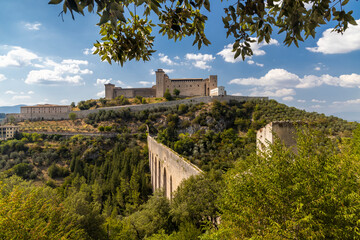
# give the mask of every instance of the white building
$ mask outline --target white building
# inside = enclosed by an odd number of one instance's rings
[[[210,96],[225,96],[226,94],[225,87],[223,86],[218,86],[218,87],[211,90],[210,91]]]
[[[14,137],[16,132],[17,132],[19,128],[18,126],[4,125],[5,126],[0,126],[0,140],[6,140]]]

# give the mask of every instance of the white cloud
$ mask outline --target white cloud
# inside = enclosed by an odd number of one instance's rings
[[[142,81],[138,82],[138,83],[144,86],[147,86],[152,84],[152,82],[145,81]]]
[[[83,54],[85,55],[89,55],[94,53],[96,49],[96,47],[94,46],[90,49],[91,48],[86,48],[83,50]]]
[[[12,100],[20,100],[31,99],[31,96],[23,95],[16,95],[12,97]]]
[[[9,67],[13,66],[18,67],[24,66],[31,65],[33,60],[40,60],[40,58],[34,53],[30,52],[30,51],[20,47],[14,46],[16,47],[9,47],[12,49],[5,55],[0,55],[0,67]]]
[[[35,93],[32,91],[28,91],[28,95],[29,94],[31,95]]]
[[[324,100],[312,99],[311,102],[318,103],[326,103],[326,101]]]
[[[64,60],[60,63],[57,63],[51,60],[47,59],[44,63],[45,66],[50,69],[33,70],[29,72],[27,77],[25,81],[26,84],[54,85],[68,84],[73,85],[80,85],[84,84],[81,75],[85,75],[94,73],[90,69],[81,69],[81,65],[88,65],[88,61],[68,59]]]
[[[204,70],[206,69],[210,70],[212,66],[208,65],[209,62],[215,60],[215,58],[213,55],[209,54],[203,54],[199,53],[197,54],[191,53],[187,53],[185,56],[186,59],[192,61],[193,61],[193,66],[197,68],[204,69]]]
[[[334,101],[333,104],[342,104],[340,105],[348,104],[346,105],[353,104],[360,104],[360,99],[351,99],[353,100],[341,101]]]
[[[16,94],[16,92],[9,90],[4,93],[6,94],[12,95]]]
[[[322,69],[318,66],[314,68],[314,70],[319,71]]]
[[[93,85],[95,86],[99,86],[103,87],[105,83],[106,84],[107,84],[111,82],[112,80],[112,78],[108,78],[110,79],[97,79],[95,84]]]
[[[105,98],[105,91],[102,91],[97,93],[97,97],[103,98],[104,96]]]
[[[125,84],[121,81],[120,80],[116,81],[119,85],[123,85]]]
[[[281,99],[284,101],[293,101],[294,99],[294,97],[290,96],[288,96]]]
[[[277,89],[261,89],[255,88],[250,90],[251,91],[250,96],[261,96],[278,97],[283,97],[291,95],[296,95],[296,93],[294,89],[285,88]]]
[[[33,23],[25,23],[25,25],[24,25],[26,29],[33,31],[37,31],[41,29],[40,28],[42,24],[37,22]]]
[[[240,92],[235,93],[230,95],[237,96],[242,96],[244,95]]]
[[[322,108],[322,106],[320,105],[314,105],[310,106],[310,108],[319,109],[317,108]]]
[[[167,74],[171,73],[175,71],[174,69],[161,69]],[[155,75],[155,70],[153,69],[150,70],[150,75]]]
[[[0,75],[0,82],[6,80],[7,79],[5,75],[1,74]]]
[[[307,101],[305,100],[300,99],[296,101],[300,103],[305,103]]]
[[[269,43],[263,42],[259,44],[258,45],[257,40],[258,39],[253,38],[256,42],[250,43],[250,46],[253,52],[253,56],[261,56],[266,54],[266,52],[262,49],[264,46],[275,45],[279,45],[278,41],[275,39],[271,39]],[[242,58],[239,56],[238,58],[234,59],[235,52],[231,51],[233,50],[233,44],[229,44],[223,47],[225,48],[221,51],[216,54],[222,56],[225,62],[234,63],[242,61]]]
[[[295,84],[299,82],[299,78],[298,76],[283,69],[272,69],[264,76],[260,78],[242,78],[234,79],[229,82],[231,84],[248,85],[261,86],[282,87],[291,87],[295,85]]]
[[[63,99],[59,101],[61,102],[60,103],[65,105],[69,104],[69,100],[67,99]]]
[[[343,34],[339,34],[331,31],[334,29],[328,29],[324,32],[322,36],[317,43],[317,47],[311,47],[305,48],[312,52],[319,52],[325,54],[339,54],[352,52],[360,49],[360,19],[356,21],[358,25],[349,25],[349,27]]]
[[[320,76],[310,75],[305,75],[302,79],[298,76],[283,69],[271,69],[265,76],[258,78],[251,77],[249,78],[239,78],[231,80],[228,84],[250,85],[254,86],[273,87],[284,87],[307,88],[311,88],[323,85],[323,84],[333,86],[343,87],[348,88],[352,88],[356,87],[360,88],[360,75],[355,73],[342,75],[338,77],[333,76],[326,74]]]
[[[246,62],[250,65],[253,65],[255,62],[253,60],[249,60]]]
[[[175,65],[177,64],[168,57],[169,56],[162,54],[164,53],[159,53],[158,56],[160,57],[159,60],[164,63],[168,65]]]

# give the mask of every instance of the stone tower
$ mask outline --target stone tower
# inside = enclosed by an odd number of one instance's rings
[[[112,99],[116,96],[114,96],[114,91],[115,85],[110,83],[106,84],[105,85],[105,98],[108,99]]]
[[[166,89],[165,86],[165,71],[164,73],[163,69],[159,69],[155,72],[156,74],[156,97],[163,97]]]

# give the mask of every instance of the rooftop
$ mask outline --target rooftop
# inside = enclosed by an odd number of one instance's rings
[[[40,107],[70,107],[70,105],[64,105],[48,104],[36,104],[38,105],[30,106],[24,106],[20,108],[25,108]]]

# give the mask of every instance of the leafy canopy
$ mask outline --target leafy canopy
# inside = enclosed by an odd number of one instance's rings
[[[154,35],[152,34],[153,28],[157,26],[160,34],[176,41],[188,36],[194,36],[193,45],[197,45],[199,49],[204,45],[209,46],[210,42],[205,35],[205,28],[208,17],[203,13],[210,12],[210,0],[84,0],[50,0],[49,4],[64,4],[61,14],[69,12],[74,20],[74,13],[84,15],[84,8],[93,13],[96,6],[96,12],[100,17],[99,23],[100,29],[101,41],[94,44],[97,50],[93,53],[99,55],[103,61],[107,60],[111,65],[113,61],[122,64],[133,59],[147,61],[155,51],[153,49]],[[342,33],[347,29],[349,24],[356,25],[356,21],[352,18],[353,11],[347,11],[343,8],[348,4],[349,0],[267,0],[241,0],[235,1],[221,0],[226,5],[222,19],[224,27],[227,31],[226,37],[230,36],[234,38],[233,50],[235,58],[253,55],[250,45],[251,42],[270,42],[273,28],[285,33],[284,45],[290,46],[293,42],[298,47],[298,41],[302,41],[310,36],[315,37],[316,28],[332,20],[338,22],[333,31]],[[157,23],[153,23],[152,19],[156,19]]]

